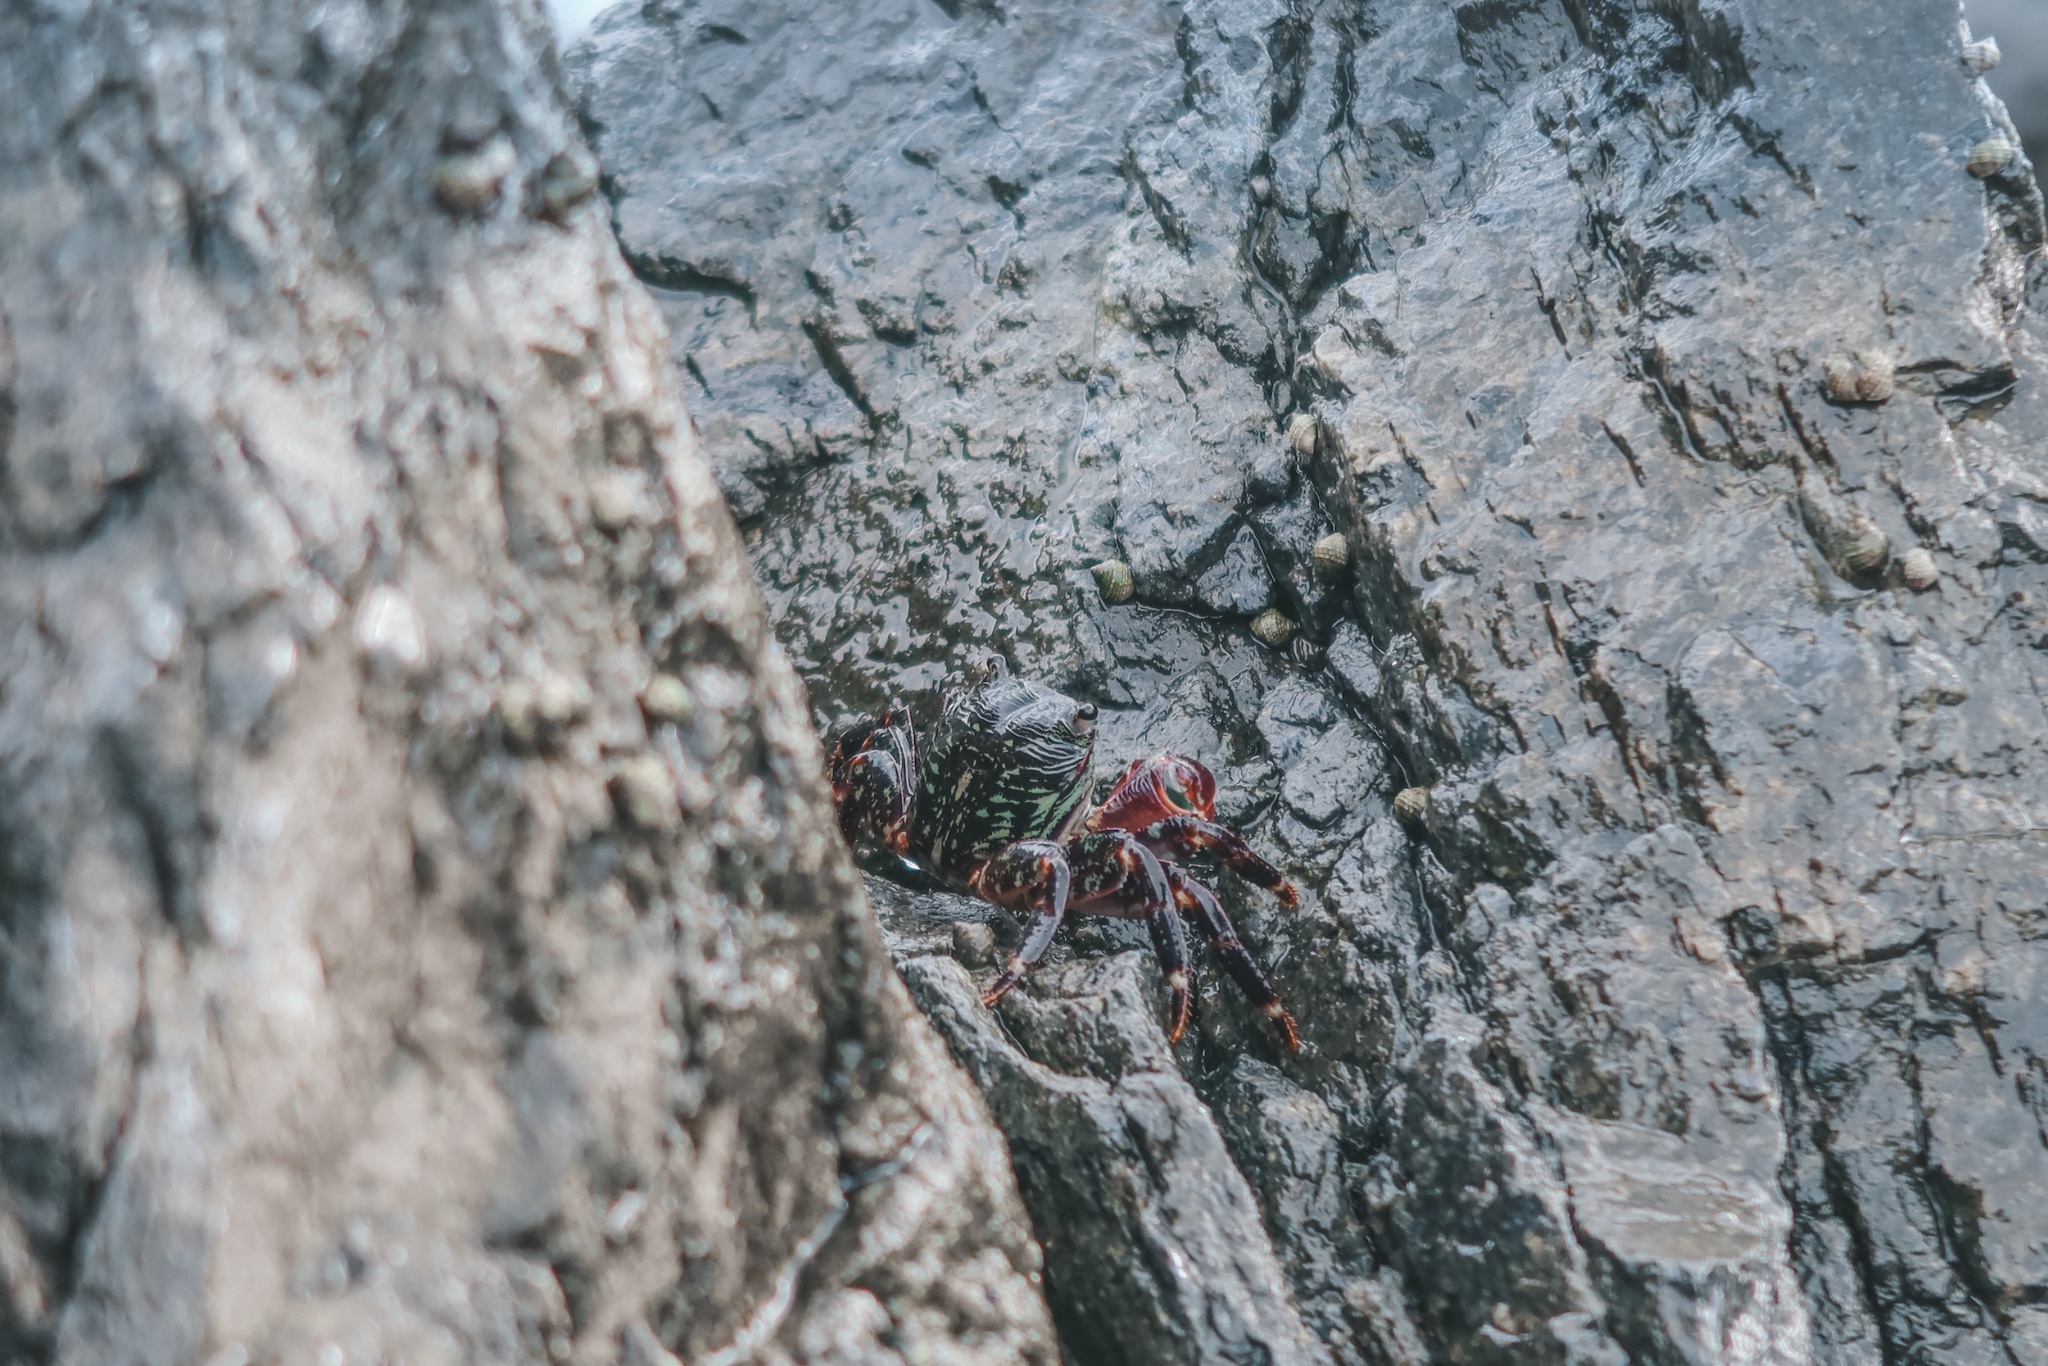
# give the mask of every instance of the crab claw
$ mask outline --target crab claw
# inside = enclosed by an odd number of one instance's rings
[[[1133,762],[1109,794],[1091,822],[1097,828],[1140,831],[1160,821],[1179,816],[1193,816],[1205,821],[1215,820],[1215,779],[1210,770],[1196,760],[1172,753],[1166,753]]]

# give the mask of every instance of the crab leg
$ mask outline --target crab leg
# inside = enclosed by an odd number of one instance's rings
[[[1168,1042],[1179,1042],[1192,1015],[1192,968],[1185,928],[1170,889],[1169,876],[1161,861],[1135,836],[1120,830],[1085,833],[1067,844],[1067,856],[1074,873],[1073,911],[1114,917],[1145,919],[1169,996]]]
[[[1275,867],[1251,849],[1233,829],[1195,815],[1174,815],[1156,822],[1142,832],[1148,842],[1163,847],[1179,860],[1203,852],[1212,852],[1230,869],[1253,884],[1271,890],[1283,905],[1291,908],[1298,905],[1298,895],[1293,883]]]
[[[1249,1001],[1280,1029],[1289,1052],[1299,1052],[1300,1039],[1296,1024],[1265,975],[1243,945],[1218,898],[1210,890],[1170,863],[1163,867],[1177,905],[1194,919],[1209,947]]]
[[[989,1007],[1011,990],[1048,950],[1066,912],[1071,881],[1070,869],[1059,845],[1049,840],[1027,840],[1009,845],[983,864],[969,879],[972,889],[984,899],[1005,907],[1028,904],[1034,913],[1020,946],[1011,956],[1004,972],[982,993],[981,1003]]]
[[[850,846],[870,845],[900,854],[906,853],[915,771],[916,740],[907,706],[900,699],[891,702],[875,723],[842,736],[831,757],[829,771],[842,832]]]

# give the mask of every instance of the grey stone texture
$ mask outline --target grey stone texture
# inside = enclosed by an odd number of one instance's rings
[[[2041,199],[2025,152],[1980,180],[1972,149],[2017,134],[1962,53],[1958,6],[1938,0],[1468,0],[865,0],[861,4],[656,0],[612,10],[568,61],[623,250],[668,319],[674,361],[819,726],[835,729],[900,693],[925,709],[945,674],[993,646],[1024,673],[1099,704],[1102,765],[1173,747],[1218,768],[1224,808],[1309,889],[1299,912],[1221,884],[1309,1041],[1290,1058],[1207,969],[1198,1029],[1168,1050],[1141,929],[1081,921],[1058,956],[991,1016],[972,997],[1014,931],[986,909],[871,881],[903,973],[1008,1135],[1070,1362],[2022,1363],[2048,1360],[2048,1013],[2039,1002],[2048,909],[2048,338]],[[1247,630],[1267,606],[1302,624],[1304,644],[1269,652]],[[1132,567],[1135,601],[1104,605],[1087,568],[1109,558]],[[1317,573],[1310,548],[1332,530],[1348,537],[1349,571]],[[1419,820],[1395,821],[1395,791],[1429,788]]]
[[[21,3],[0,9],[0,1258],[0,1362],[87,1366],[424,1363],[1053,1362],[1036,1246],[987,1111],[893,975],[831,818],[816,738],[671,375],[660,317],[619,256],[539,10],[529,3]],[[689,701],[644,717],[638,699],[657,669],[678,677]]]

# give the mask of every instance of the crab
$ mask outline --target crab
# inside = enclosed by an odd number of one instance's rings
[[[1239,938],[1216,893],[1185,871],[1188,859],[1207,854],[1291,908],[1299,903],[1293,883],[1215,816],[1215,778],[1202,763],[1170,752],[1133,761],[1099,804],[1091,804],[1096,708],[1010,674],[999,657],[970,669],[965,686],[946,691],[938,724],[921,743],[903,700],[893,700],[877,718],[840,736],[831,755],[830,773],[841,829],[851,846],[892,853],[959,891],[1029,915],[1021,942],[980,1000],[989,1007],[1010,991],[1045,954],[1067,913],[1145,920],[1169,993],[1168,1040],[1178,1042],[1192,1018],[1192,971],[1184,918],[1193,922],[1244,996],[1273,1023],[1290,1053],[1301,1047],[1295,1021]]]

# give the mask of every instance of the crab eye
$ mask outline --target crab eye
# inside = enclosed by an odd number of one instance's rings
[[[1098,712],[1094,705],[1085,703],[1076,707],[1068,724],[1069,730],[1077,736],[1086,736],[1092,733]]]

